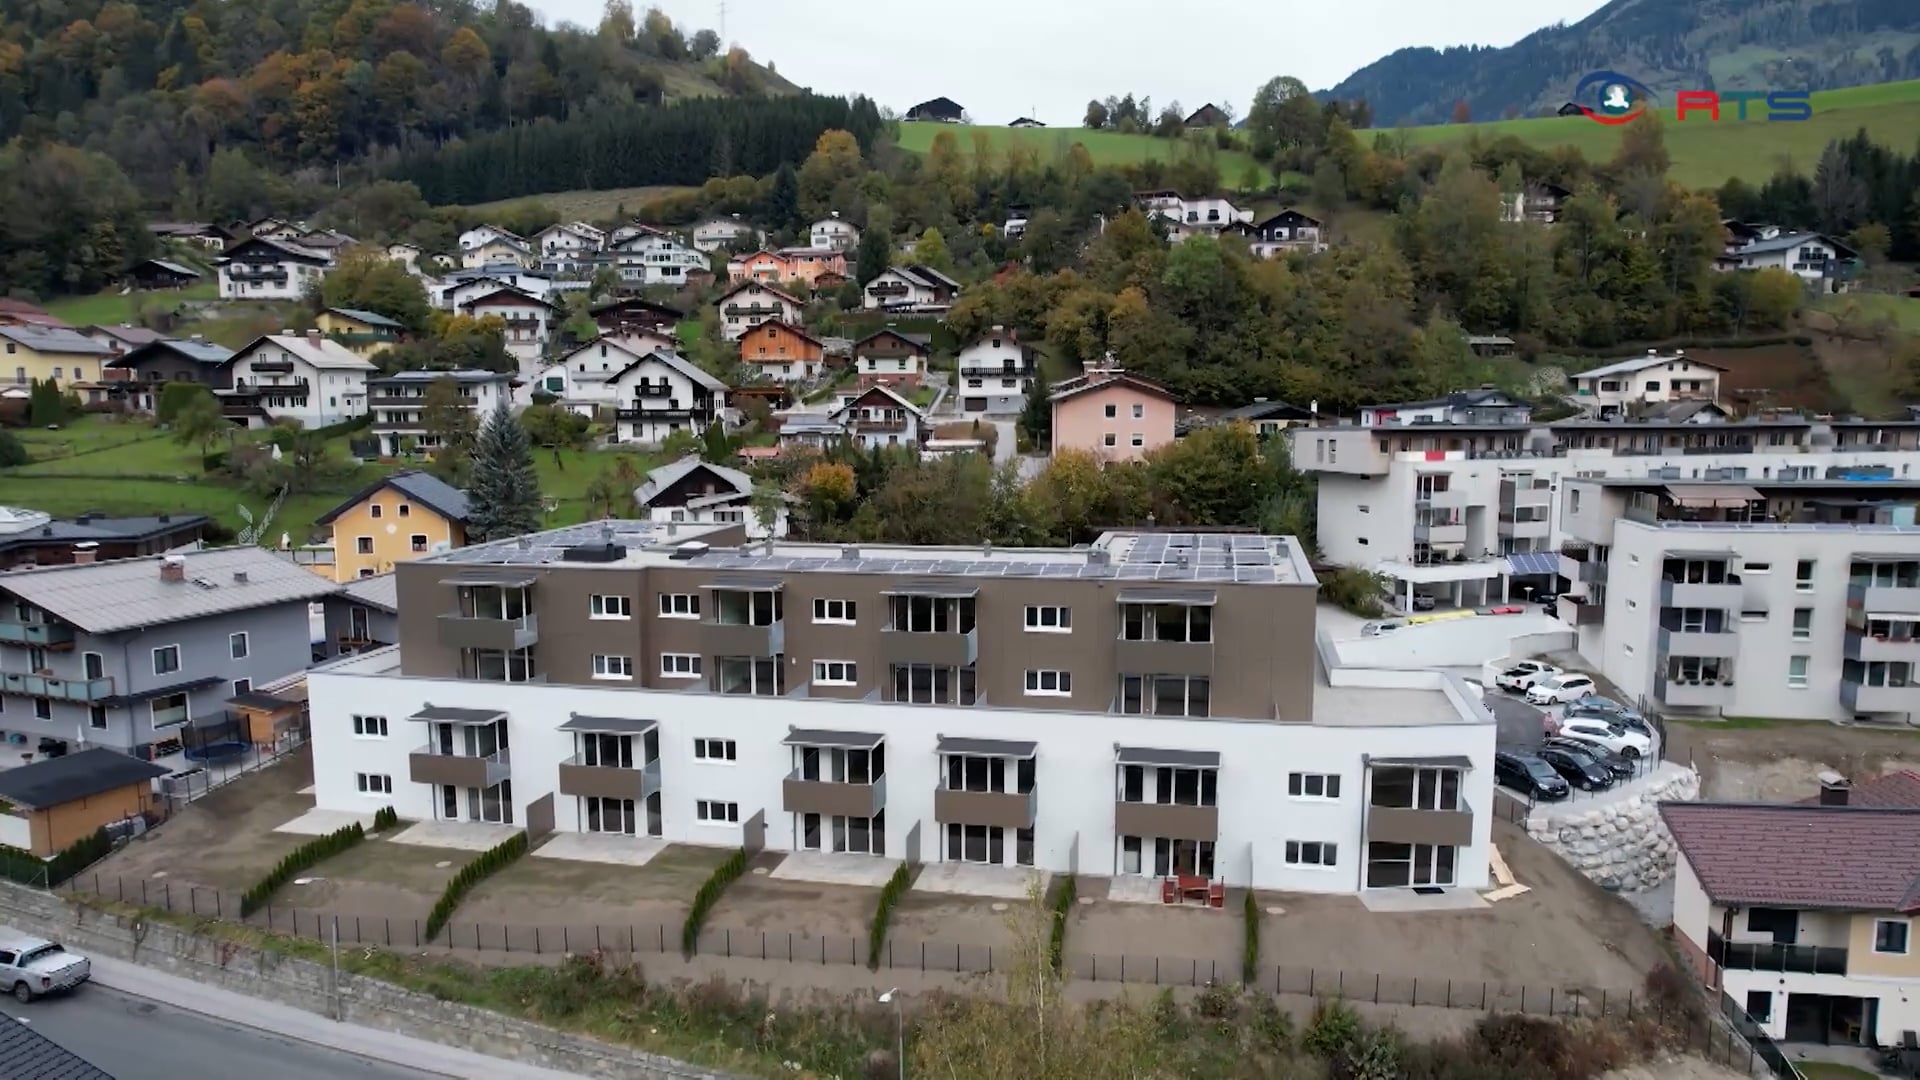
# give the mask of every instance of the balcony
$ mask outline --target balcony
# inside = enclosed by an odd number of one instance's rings
[[[1594,558],[1590,550],[1578,548],[1578,554],[1562,550],[1559,559],[1559,574],[1570,582],[1605,583],[1608,579],[1608,563]]]
[[[434,744],[428,744],[411,753],[409,760],[409,775],[412,782],[468,788],[490,788],[510,778],[510,750],[503,749],[485,757],[441,753]]]
[[[1658,648],[1659,655],[1713,658],[1732,658],[1738,655],[1738,635],[1729,628],[1716,631],[1692,631],[1663,628],[1659,631]]]
[[[643,801],[661,789],[661,773],[658,759],[637,767],[620,767],[587,763],[585,755],[577,755],[559,764],[558,789],[561,795]]]
[[[1664,579],[1660,583],[1659,602],[1660,607],[1692,608],[1729,611],[1742,611],[1744,604],[1744,590],[1740,580],[1735,576],[1720,582],[1683,583]]]
[[[233,396],[251,398],[267,395],[278,395],[305,398],[310,392],[310,382],[304,377],[296,377],[276,382],[237,382],[228,393]]]
[[[75,639],[75,632],[72,626],[58,623],[0,622],[0,644],[5,644],[54,648],[71,648]]]
[[[1707,952],[1709,958],[1723,969],[1770,972],[1842,975],[1847,974],[1848,950],[1843,947],[1820,947],[1757,942],[1726,942],[1719,933],[1709,930]]]
[[[1579,598],[1563,596],[1557,601],[1556,608],[1558,617],[1569,626],[1577,627],[1601,624],[1605,615],[1603,605]]]
[[[115,684],[113,678],[85,679],[64,679],[34,674],[0,673],[0,692],[71,702],[91,704],[113,696]]]
[[[1873,612],[1920,614],[1920,587],[1907,587],[1861,584],[1849,584],[1848,601],[1850,606],[1862,607]]]
[[[707,650],[711,655],[742,657],[771,657],[785,653],[784,630],[784,619],[767,624],[724,623],[709,619],[705,622]]]
[[[1845,633],[1844,646],[1845,659],[1864,661],[1897,661],[1920,662],[1920,638],[1909,636],[1872,635],[1853,627],[1848,627]]]
[[[1690,681],[1672,678],[1661,672],[1655,678],[1655,696],[1662,704],[1678,708],[1724,708],[1733,704],[1735,688],[1731,678],[1713,681],[1701,680]]]
[[[690,408],[678,407],[648,408],[644,407],[618,408],[616,415],[618,420],[630,422],[664,419],[668,420],[679,419],[688,419],[693,415]]]
[[[1464,510],[1469,504],[1468,495],[1464,488],[1449,488],[1439,490],[1417,491],[1415,500],[1416,506],[1429,507],[1437,510],[1442,509]]]
[[[1122,835],[1164,837],[1181,839],[1215,841],[1218,836],[1218,807],[1214,806],[1115,801],[1115,833]]]
[[[904,416],[894,417],[875,417],[869,418],[857,416],[852,418],[851,423],[855,430],[873,432],[904,431],[907,427],[907,422]]]
[[[1873,685],[1843,677],[1840,682],[1840,701],[1845,708],[1854,713],[1920,713],[1920,685]]]
[[[1211,676],[1213,670],[1214,648],[1212,641],[1190,642],[1151,640],[1130,640],[1122,638],[1115,642],[1115,669],[1124,674],[1153,674],[1199,676]]]
[[[1552,494],[1550,480],[1536,479],[1530,481],[1502,480],[1500,487],[1500,499],[1502,508],[1532,507],[1545,508],[1550,507]]]
[[[891,664],[929,664],[940,667],[970,667],[978,660],[978,628],[963,633],[951,632],[912,632],[889,626],[882,633],[882,659]]]
[[[783,780],[783,809],[790,813],[813,813],[829,816],[872,818],[884,810],[886,799],[886,776],[881,776],[872,783],[848,783],[802,779],[797,767]]]
[[[1024,794],[980,791],[953,790],[943,783],[935,789],[934,818],[939,824],[966,824],[1018,829],[1032,827],[1036,819],[1037,788]]]
[[[382,408],[416,410],[423,410],[425,406],[425,397],[417,395],[413,396],[387,393],[370,394],[368,404],[370,408]]]
[[[294,370],[293,362],[289,359],[260,359],[252,361],[249,367],[254,371],[259,372],[291,374]]]
[[[461,649],[477,649],[503,652],[529,648],[538,641],[537,618],[532,612],[518,619],[474,617],[459,613],[440,614],[438,621],[440,642],[447,647]]]
[[[1544,518],[1518,520],[1502,514],[1498,526],[1499,536],[1519,539],[1546,538],[1550,533],[1550,523]]]
[[[1466,543],[1466,526],[1463,519],[1439,524],[1428,524],[1417,522],[1414,527],[1414,539],[1418,542],[1433,546],[1460,545]]]
[[[1456,809],[1444,810],[1367,806],[1365,829],[1367,841],[1374,842],[1466,846],[1472,843],[1474,828],[1474,816],[1465,800],[1461,798]]]

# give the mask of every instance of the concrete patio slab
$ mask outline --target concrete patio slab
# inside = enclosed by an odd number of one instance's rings
[[[766,875],[771,879],[849,886],[881,888],[900,864],[899,860],[864,855],[802,851],[788,854]]]
[[[418,823],[389,838],[394,843],[475,852],[484,851],[498,845],[522,830],[513,826],[473,822],[432,821]]]
[[[308,811],[274,828],[273,832],[302,835],[315,836],[328,834],[356,823],[368,829],[372,827],[375,815],[373,811],[358,813],[316,808]]]
[[[1106,899],[1115,902],[1164,905],[1161,879],[1132,875],[1110,879]]]
[[[1476,892],[1459,889],[1445,889],[1435,894],[1421,894],[1408,889],[1373,889],[1360,891],[1359,898],[1366,910],[1377,913],[1401,913],[1472,910],[1489,908],[1489,902]]]
[[[1050,873],[1029,868],[984,865],[960,862],[938,862],[925,865],[914,884],[915,891],[1017,900],[1026,898],[1030,888],[1036,885],[1043,894],[1051,877]]]
[[[530,852],[531,856],[635,867],[644,866],[668,846],[666,841],[657,838],[612,834],[556,832],[546,843]]]

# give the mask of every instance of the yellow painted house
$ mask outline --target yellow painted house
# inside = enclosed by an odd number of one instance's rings
[[[31,326],[0,326],[0,381],[23,385],[35,380],[51,379],[64,388],[78,382],[89,382],[102,379],[102,366],[115,355],[110,348],[72,329]]]
[[[400,342],[404,327],[398,321],[371,311],[329,307],[316,318],[316,326],[323,334],[337,341],[362,359],[370,359],[377,353]]]
[[[396,563],[466,545],[467,495],[430,474],[412,469],[393,473],[356,494],[321,517],[316,523],[331,528],[334,550],[333,579],[343,583],[391,572]]]

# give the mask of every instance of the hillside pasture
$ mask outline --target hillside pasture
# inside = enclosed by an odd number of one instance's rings
[[[482,216],[499,213],[529,204],[539,204],[550,209],[563,221],[611,222],[623,216],[630,217],[636,215],[641,205],[652,200],[696,190],[692,188],[672,186],[640,186],[599,190],[573,190],[525,196],[512,199],[470,205],[463,208]]]
[[[902,149],[921,154],[929,152],[937,135],[943,132],[953,133],[964,153],[972,153],[974,132],[985,132],[995,153],[1004,153],[1012,145],[1031,149],[1043,162],[1064,154],[1075,142],[1084,146],[1095,165],[1134,166],[1149,161],[1176,162],[1187,150],[1186,142],[1147,135],[1077,128],[1012,129],[1004,126],[951,124],[931,122],[904,122],[899,125],[899,144]],[[1245,150],[1217,150],[1217,159],[1223,184],[1238,187],[1243,173],[1251,166],[1256,167],[1264,187],[1272,182],[1271,172],[1257,165]]]

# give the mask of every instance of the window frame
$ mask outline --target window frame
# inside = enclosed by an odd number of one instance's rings
[[[631,681],[633,677],[633,661],[631,656],[612,654],[592,654],[591,667],[591,677],[596,680],[609,681]]]
[[[659,672],[662,679],[689,680],[697,680],[703,676],[703,664],[701,654],[693,654],[662,652],[660,656]],[[683,665],[678,661],[689,661]]]
[[[630,621],[632,617],[632,598],[624,594],[591,594],[589,600],[589,619],[603,621]]]
[[[1338,842],[1328,841],[1287,839],[1283,847],[1283,864],[1289,867],[1314,870],[1338,870]]]
[[[352,714],[351,721],[354,737],[365,739],[382,739],[390,737],[390,728],[387,716],[375,714]]]
[[[1912,948],[1911,922],[1905,919],[1875,918],[1871,952],[1875,955],[1907,956],[1911,954]],[[1883,931],[1889,927],[1899,929],[1899,949],[1883,948]]]
[[[817,659],[812,662],[813,684],[827,686],[859,686],[856,662],[851,660],[831,659]],[[833,674],[835,667],[839,669],[838,675]]]
[[[737,802],[717,799],[697,799],[696,804],[696,821],[700,824],[712,826],[730,827],[739,825],[739,810]]]
[[[229,633],[229,651],[230,659],[241,660],[249,658],[250,654],[250,637],[247,631]],[[237,645],[238,651],[235,651]]]
[[[815,597],[812,604],[812,623],[822,625],[841,625],[850,626],[857,625],[857,601],[842,598],[826,597]],[[840,614],[834,613],[837,607]]]
[[[1024,696],[1035,697],[1055,697],[1066,698],[1072,696],[1072,675],[1069,669],[1027,669],[1025,673],[1024,686]]]
[[[1071,605],[1024,605],[1024,628],[1026,632],[1066,634],[1072,633]],[[1049,611],[1054,613],[1055,623],[1051,625],[1046,624],[1046,615]]]
[[[713,736],[701,736],[694,739],[694,760],[703,762],[732,764],[738,761],[737,740]]]
[[[1292,799],[1321,802],[1335,802],[1341,798],[1342,774],[1298,771],[1288,773],[1288,797]],[[1313,793],[1308,789],[1313,786],[1321,787],[1320,793]]]
[[[152,659],[153,675],[162,676],[174,674],[183,670],[184,662],[183,650],[178,643],[152,648]],[[174,665],[162,671],[160,660],[161,654],[171,652]]]
[[[662,592],[658,594],[659,618],[697,621],[702,617],[699,592],[677,593]],[[674,603],[677,601],[685,601],[684,605]]]
[[[391,774],[369,773],[356,773],[356,785],[360,794],[369,796],[388,797],[392,795],[393,789]]]

